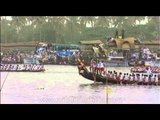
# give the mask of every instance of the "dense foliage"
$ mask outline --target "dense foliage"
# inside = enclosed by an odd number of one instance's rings
[[[150,17],[144,16],[11,16],[9,20],[7,16],[1,16],[1,42],[4,43],[28,42],[33,41],[46,41],[54,43],[77,43],[82,40],[87,40],[96,39],[105,40],[105,36],[110,36],[114,37],[115,33],[115,30],[118,29],[120,33],[123,28],[125,31],[125,37],[131,36],[134,37],[139,37],[142,41],[145,40],[156,40],[158,37],[158,28],[159,24],[157,18],[159,17],[149,16]],[[146,23],[144,24],[137,24],[143,22],[141,21],[146,21]]]

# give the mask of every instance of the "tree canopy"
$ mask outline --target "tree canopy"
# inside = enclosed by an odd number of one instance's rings
[[[105,40],[105,36],[110,36],[114,37],[116,28],[121,34],[121,30],[124,29],[125,31],[125,37],[137,37],[141,39],[142,41],[145,40],[154,40],[158,39],[158,29],[159,23],[158,25],[157,17],[153,16],[98,16],[10,16],[11,19],[8,19],[9,16],[1,16],[1,40],[0,42],[5,43],[27,42],[34,41],[40,41],[44,42],[47,41],[53,43],[77,43],[82,40],[87,40],[96,39]],[[144,24],[140,24],[141,22],[145,22]]]

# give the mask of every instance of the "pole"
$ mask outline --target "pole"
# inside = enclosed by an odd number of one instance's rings
[[[160,16],[157,17],[158,27],[158,33],[157,31],[158,34],[158,38],[159,48],[160,50]],[[159,53],[158,52],[158,54],[159,54]]]
[[[160,16],[158,16],[158,36],[159,46],[159,50],[160,48]]]
[[[106,76],[106,104],[108,104],[108,78]]]
[[[1,84],[0,85],[1,85],[3,86],[0,86],[1,88],[0,87],[0,92],[2,92],[2,87],[3,89],[4,84],[6,81],[9,74],[9,72],[8,72],[5,78],[3,83]]]

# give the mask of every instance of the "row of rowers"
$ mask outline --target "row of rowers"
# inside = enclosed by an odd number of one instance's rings
[[[133,74],[123,73],[124,74],[120,73],[122,72],[118,73],[115,71],[108,71],[106,74],[104,71],[103,76],[107,78],[105,79],[116,81],[120,83],[120,84],[127,83],[135,83],[154,84],[158,85],[158,84],[160,81],[160,75],[156,75],[155,73],[155,75],[151,74],[149,75],[141,74],[137,74],[131,73]]]
[[[0,71],[37,71],[44,70],[44,65],[30,64],[1,64],[0,69]]]
[[[149,67],[143,66],[139,66],[137,67],[131,68],[131,72],[140,72],[138,73],[143,72],[151,71],[153,73],[154,72],[155,73],[159,73],[160,71],[160,67],[158,66],[153,66]]]

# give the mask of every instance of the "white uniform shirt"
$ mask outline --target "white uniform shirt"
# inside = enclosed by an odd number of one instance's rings
[[[155,77],[155,82],[158,82],[158,76]]]

